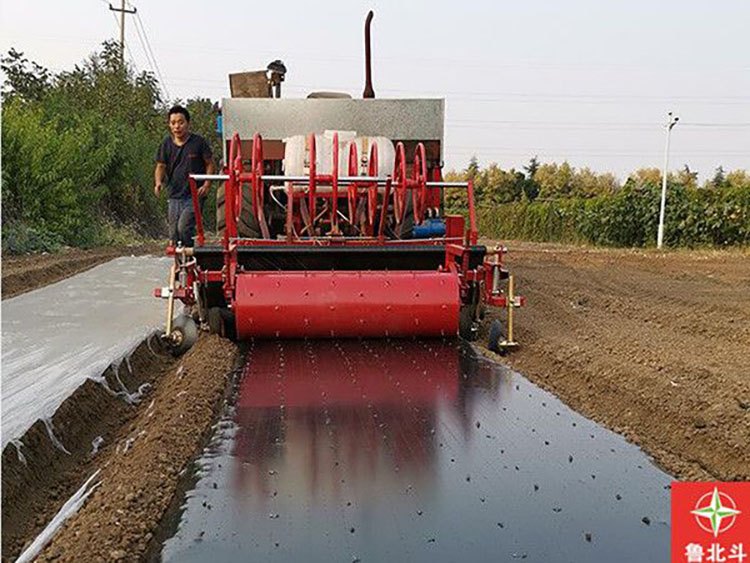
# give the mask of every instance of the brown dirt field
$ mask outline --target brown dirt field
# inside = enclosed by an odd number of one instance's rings
[[[120,429],[115,439],[108,443],[86,472],[81,475],[83,481],[98,468],[102,471],[97,478],[100,484],[77,514],[69,519],[36,561],[138,561],[145,552],[178,487],[182,472],[200,450],[216,413],[223,402],[233,370],[238,366],[238,347],[231,342],[216,336],[206,336],[164,373],[131,421]]]
[[[104,247],[84,250],[80,249],[69,248],[55,254],[38,254],[18,256],[2,256],[2,299],[9,298],[56,282],[118,257],[129,255],[156,254],[161,255],[166,244],[155,242],[149,244],[127,247]]]
[[[99,436],[105,445],[113,441],[124,424],[137,414],[139,404],[125,399],[125,392],[133,396],[140,388],[144,393],[140,401],[150,401],[149,390],[159,380],[161,373],[176,361],[167,351],[161,349],[159,338],[152,338],[150,342],[141,343],[129,357],[130,370],[125,363],[111,365],[104,373],[104,381],[100,384],[89,378],[69,397],[64,401],[52,417],[51,423],[55,436],[70,453],[66,453],[54,445],[43,422],[39,419],[21,438],[21,457],[14,444],[7,444],[2,454],[2,549],[4,561],[16,557],[26,542],[37,536],[66,500],[79,488],[98,461],[94,452],[93,441]]]
[[[683,480],[750,480],[750,253],[746,250],[712,251],[676,251],[591,249],[549,244],[505,243],[511,249],[506,262],[518,281],[518,293],[527,297],[527,306],[517,311],[516,336],[522,347],[505,358],[513,367],[581,413],[613,429],[640,446],[670,473]],[[480,341],[486,343],[486,325]]]
[[[518,280],[518,291],[528,299],[526,307],[517,311],[516,336],[523,346],[502,360],[553,393],[576,410],[620,433],[649,453],[663,468],[680,479],[750,480],[750,251],[696,251],[612,250],[529,243],[506,243],[511,250],[506,262]],[[56,510],[81,483],[98,468],[101,485],[45,549],[38,561],[79,561],[140,560],[157,542],[159,525],[185,476],[182,472],[200,450],[238,362],[238,348],[230,342],[213,336],[203,338],[183,357],[125,383],[131,390],[143,381],[155,382],[146,399],[125,415],[113,408],[115,422],[109,423],[102,411],[107,399],[90,385],[80,393],[94,399],[90,416],[104,420],[101,433],[108,432],[102,451],[71,466],[57,467],[59,454],[49,449],[28,447],[27,464],[64,475],[60,481],[46,481],[47,476],[33,477],[49,494],[36,496],[26,493],[35,508],[22,511],[23,483],[5,482],[8,467],[21,471],[16,451],[3,452],[3,556],[16,552],[37,534]],[[62,417],[52,419],[56,431],[69,449],[84,453],[90,446],[92,429],[76,430],[90,415]],[[6,490],[19,496],[9,508],[23,523],[6,550]],[[44,426],[31,428],[40,443],[47,439]],[[39,449],[38,464],[29,454]],[[124,253],[114,252],[105,260]]]

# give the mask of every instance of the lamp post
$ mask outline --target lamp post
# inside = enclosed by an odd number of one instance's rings
[[[657,248],[661,250],[663,243],[666,196],[668,160],[669,153],[670,139],[672,128],[676,125],[680,117],[674,116],[672,112],[668,112],[668,120],[666,124],[666,137],[664,159],[664,165],[662,173],[662,185],[660,209],[659,221],[657,239]]]

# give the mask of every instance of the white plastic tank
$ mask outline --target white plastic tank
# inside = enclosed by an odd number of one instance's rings
[[[352,141],[357,147],[357,152],[359,160],[359,166],[358,175],[368,175],[370,153],[373,145],[377,143],[378,159],[378,167],[376,175],[382,177],[388,176],[393,174],[395,155],[395,149],[393,143],[389,138],[380,136],[358,136]],[[347,145],[347,160],[349,149]]]
[[[377,143],[378,149],[378,177],[392,175],[395,157],[395,151],[392,141],[386,137],[376,136],[356,136],[356,131],[339,131],[327,130],[321,135],[315,135],[316,157],[316,174],[332,174],[332,154],[334,133],[338,132],[339,152],[339,159],[338,168],[340,176],[348,175],[349,147],[352,142],[357,146],[358,163],[358,175],[367,175],[370,151],[373,143]],[[284,174],[288,176],[306,176],[309,172],[309,141],[307,135],[296,135],[285,139]]]

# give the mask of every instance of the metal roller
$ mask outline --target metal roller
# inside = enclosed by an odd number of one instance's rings
[[[238,275],[235,298],[233,305],[238,339],[258,337],[301,338],[448,336],[457,334],[460,303],[460,285],[457,273],[448,271],[334,272],[297,271],[243,273]]]

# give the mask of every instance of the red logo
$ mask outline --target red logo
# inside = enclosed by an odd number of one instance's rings
[[[719,482],[673,482],[671,491],[672,539],[672,562],[691,563],[737,563],[750,562],[750,483],[746,482],[723,483]]]

